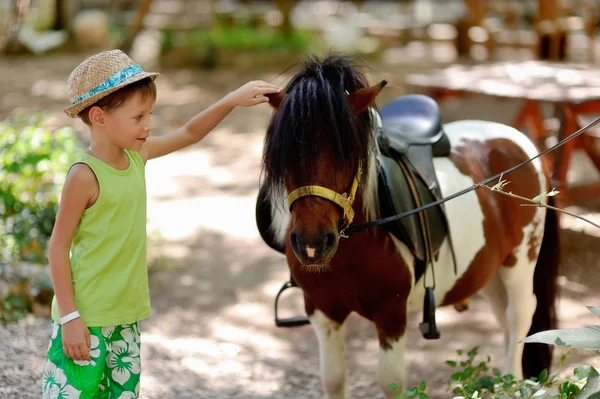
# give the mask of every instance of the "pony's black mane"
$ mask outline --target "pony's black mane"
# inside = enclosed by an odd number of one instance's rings
[[[332,142],[336,168],[347,168],[351,165],[350,159],[361,162],[364,172],[362,176],[363,183],[369,166],[369,155],[373,145],[372,120],[370,112],[363,112],[359,117],[355,116],[347,101],[346,94],[368,86],[367,81],[358,64],[358,59],[341,56],[330,56],[321,61],[315,57],[311,57],[299,63],[303,69],[293,77],[285,89],[286,97],[271,119],[265,138],[262,163],[262,171],[264,175],[263,186],[277,198],[281,198],[284,188],[284,177],[288,174],[300,184],[309,184],[311,169],[316,166],[314,161],[318,152],[317,139],[321,134],[326,134]]]

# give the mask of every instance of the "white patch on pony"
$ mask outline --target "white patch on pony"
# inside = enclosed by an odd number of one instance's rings
[[[537,207],[533,222],[523,228],[523,240],[513,252],[516,259],[515,265],[501,268],[498,275],[507,294],[507,309],[508,345],[506,349],[506,356],[504,374],[511,374],[520,379],[523,377],[521,361],[524,347],[519,341],[527,336],[537,304],[537,300],[533,291],[533,284],[534,272],[537,261],[537,256],[533,259],[529,260],[530,242],[531,236],[539,237],[535,250],[536,256],[539,252],[544,231],[544,223],[546,208]]]
[[[445,208],[449,223],[449,227],[456,256],[457,275],[455,274],[454,265],[448,239],[441,246],[439,259],[434,263],[435,275],[435,297],[437,306],[441,303],[447,293],[451,290],[455,283],[466,271],[478,252],[484,247],[485,241],[483,223],[484,217],[481,206],[475,192],[470,192],[445,203]],[[448,158],[435,158],[434,163],[440,185],[442,196],[446,197],[473,185],[471,177],[463,175]],[[422,310],[425,292],[423,277],[414,285],[408,304],[410,310]],[[425,271],[426,285],[433,286],[433,274],[429,265]]]
[[[319,343],[320,363],[320,372],[322,383],[328,399],[344,399],[346,391],[346,366],[344,356],[344,330],[343,325],[337,323],[330,319],[322,311],[316,310],[310,317],[310,322],[315,331]]]
[[[373,150],[371,152],[371,157],[369,161],[369,170],[367,171],[366,188],[365,186],[362,193],[363,203],[363,210],[366,216],[370,220],[374,220],[379,218],[378,184],[378,172],[379,174],[377,159],[380,154],[379,149],[374,140]],[[376,112],[374,108],[369,108],[369,109],[373,116],[375,127],[382,127],[382,121],[378,112]],[[375,137],[375,130],[372,135]]]
[[[311,258],[314,258],[316,250],[315,248],[310,247],[306,246],[305,248],[307,253],[307,256]]]
[[[405,355],[405,348],[406,340],[404,336],[391,343],[391,349],[380,349],[377,376],[378,383],[387,398],[394,398],[398,397],[398,391],[392,389],[390,384],[396,384],[401,387],[403,393],[406,384],[405,365],[404,359]]]
[[[284,248],[287,240],[287,234],[288,230],[291,220],[291,215],[287,209],[277,205],[279,202],[274,198],[270,200],[271,208],[271,217],[272,215],[271,230],[275,233],[274,235],[276,242]],[[287,204],[287,194],[281,203]]]
[[[473,120],[463,120],[448,123],[444,125],[444,129],[449,137],[453,147],[460,145],[460,141],[467,139],[481,141],[496,139],[506,139],[511,141],[523,149],[528,158],[532,158],[538,154],[538,150],[529,138],[525,134],[510,126],[500,123],[487,121]],[[541,160],[538,158],[529,163],[534,166],[539,175],[540,186],[544,192],[546,188],[546,180],[543,171]],[[510,180],[510,175],[504,179]]]
[[[512,268],[504,267],[499,270],[499,276],[503,284],[507,294],[508,302],[507,311],[508,343],[504,371],[505,375],[509,373],[519,379],[523,378],[522,366],[521,361],[524,347],[523,343],[518,342],[527,336],[537,304],[537,300],[533,292],[533,277],[536,264],[536,260],[530,261],[526,253],[524,257],[517,256],[517,262]]]

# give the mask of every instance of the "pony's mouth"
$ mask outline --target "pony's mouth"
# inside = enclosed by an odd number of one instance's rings
[[[308,272],[313,273],[321,273],[330,272],[332,269],[329,263],[328,262],[326,263],[321,264],[315,263],[303,263],[301,269]]]

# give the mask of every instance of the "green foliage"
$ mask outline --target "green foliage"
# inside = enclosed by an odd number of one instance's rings
[[[7,263],[19,260],[39,262],[44,258],[47,244],[55,221],[60,193],[72,155],[76,148],[76,136],[71,128],[62,128],[52,131],[43,126],[45,119],[43,115],[36,115],[29,118],[15,117],[0,123],[0,263]]]
[[[454,370],[448,383],[452,394],[449,398],[456,399],[479,398],[484,399],[499,398],[506,399],[518,397],[525,398],[572,399],[600,399],[600,375],[595,368],[588,366],[581,366],[576,368],[571,378],[564,380],[555,375],[550,375],[545,369],[537,378],[520,380],[511,375],[503,375],[499,369],[490,367],[491,360],[488,355],[485,362],[476,360],[479,348],[475,348],[465,354],[462,350],[457,350],[458,360],[448,360],[444,363]],[[401,393],[396,399],[414,398],[425,399],[430,398],[426,392],[426,385],[423,380],[417,387],[403,392],[397,384],[392,384],[391,388]],[[566,361],[567,355],[561,357],[561,366]]]
[[[293,34],[289,37],[283,36],[278,30],[272,29],[258,29],[248,26],[233,26],[228,28],[202,29],[190,31],[175,31],[165,30],[163,33],[163,39],[162,48],[165,52],[174,48],[184,48],[196,52],[203,52],[208,47],[214,47],[218,49],[230,49],[245,50],[249,49],[258,50],[273,50],[304,51],[308,49],[312,41],[310,32],[299,30],[294,30]]]

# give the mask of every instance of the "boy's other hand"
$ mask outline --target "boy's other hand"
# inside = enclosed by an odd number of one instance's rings
[[[62,339],[64,352],[70,359],[82,361],[86,360],[90,361],[90,347],[91,343],[89,330],[81,319],[82,318],[77,318],[63,325],[62,326]]]
[[[281,92],[282,88],[278,86],[259,80],[257,81],[251,81],[232,92],[227,95],[229,101],[232,106],[240,106],[245,107],[252,106],[270,101],[265,95],[265,94]]]

